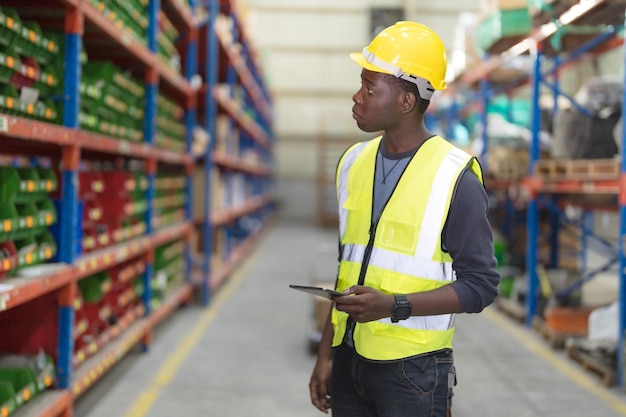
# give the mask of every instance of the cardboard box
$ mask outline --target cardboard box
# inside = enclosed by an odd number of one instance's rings
[[[589,308],[559,307],[547,307],[544,313],[545,323],[548,328],[559,333],[575,336],[586,336],[588,331],[588,319],[590,314],[593,309]]]

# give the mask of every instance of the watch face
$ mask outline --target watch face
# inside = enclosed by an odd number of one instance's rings
[[[404,320],[410,317],[411,311],[411,306],[406,297],[404,296],[396,296],[396,302],[393,307],[391,316],[392,322],[396,322],[400,320]]]
[[[399,305],[401,306],[396,305],[394,311],[395,315],[394,313],[395,318],[400,319],[398,320],[403,320],[409,317],[410,316],[411,308],[409,305]]]

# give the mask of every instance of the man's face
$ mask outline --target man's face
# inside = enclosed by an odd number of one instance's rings
[[[373,132],[386,130],[396,125],[401,113],[399,110],[400,96],[397,90],[388,83],[384,78],[388,75],[363,69],[361,73],[361,87],[353,96],[353,100],[354,104],[352,108],[353,116],[359,128],[366,132]]]

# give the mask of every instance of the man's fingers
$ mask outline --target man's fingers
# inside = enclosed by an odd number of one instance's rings
[[[327,413],[330,407],[330,401],[327,393],[325,389],[316,383],[311,381],[310,388],[310,394],[312,403],[316,408],[322,412]]]

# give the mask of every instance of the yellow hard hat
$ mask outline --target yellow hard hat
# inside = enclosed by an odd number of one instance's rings
[[[360,52],[351,53],[350,58],[367,70],[389,74],[409,81],[417,85],[420,96],[426,100],[430,100],[435,90],[442,90],[446,88],[445,80],[447,65],[447,59],[445,47],[441,39],[433,30],[422,24],[408,21],[400,21],[382,31]]]

